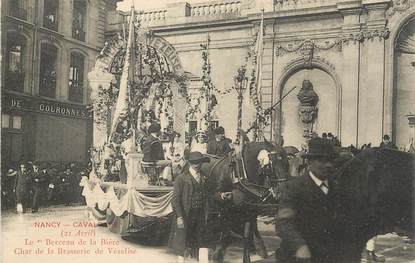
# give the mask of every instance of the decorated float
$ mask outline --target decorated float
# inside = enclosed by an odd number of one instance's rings
[[[234,78],[234,86],[224,91],[216,89],[212,82],[209,58],[209,35],[206,42],[201,45],[201,56],[203,60],[202,73],[200,79],[183,70],[179,58],[174,49],[166,40],[140,25],[139,19],[134,17],[134,9],[130,16],[128,29],[109,38],[97,59],[94,69],[88,76],[92,92],[92,109],[94,116],[94,140],[91,155],[92,168],[88,178],[82,178],[81,184],[90,217],[102,224],[106,224],[111,231],[126,239],[159,244],[166,240],[170,227],[172,211],[171,204],[175,166],[183,165],[185,144],[197,131],[206,134],[212,129],[215,114],[216,96],[234,91],[238,97],[238,117],[235,146],[244,142],[246,133],[242,132],[242,104],[244,96],[253,103],[254,112],[253,121],[248,129],[254,141],[258,141],[264,127],[268,122],[274,106],[266,110],[262,109],[259,98],[260,94],[257,89],[260,69],[262,34],[257,34],[256,43],[247,54],[246,63],[239,68]],[[156,163],[143,162],[141,148],[150,123],[158,122],[161,127],[161,135],[166,159],[171,160],[170,176],[163,176],[164,169]],[[198,127],[189,127],[189,119],[197,119]],[[196,86],[191,94],[188,89]],[[258,32],[263,32],[262,23]],[[174,105],[185,105],[185,107],[174,107]]]
[[[94,116],[94,141],[91,156],[92,169],[88,177],[82,179],[81,184],[90,216],[101,224],[106,224],[111,231],[120,234],[123,238],[158,243],[166,239],[169,231],[172,209],[170,203],[172,198],[173,178],[177,175],[175,166],[183,165],[185,144],[193,134],[189,134],[188,119],[198,119],[198,127],[193,128],[193,132],[200,131],[207,132],[214,112],[215,98],[213,94],[214,87],[211,82],[208,58],[208,43],[201,46],[204,63],[202,77],[198,78],[184,71],[175,50],[166,40],[140,25],[132,9],[128,29],[108,38],[96,61],[95,67],[88,76],[92,91],[92,109]],[[162,126],[160,139],[164,147],[165,158],[171,161],[168,179],[162,177],[163,168],[155,162],[142,162],[142,147],[149,125],[155,122]],[[188,86],[196,86],[196,92],[188,94]],[[184,107],[174,107],[174,105],[187,105]]]

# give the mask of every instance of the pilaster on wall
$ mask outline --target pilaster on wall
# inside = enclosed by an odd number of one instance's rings
[[[343,107],[341,109],[341,141],[343,145],[356,145],[358,138],[358,107],[360,76],[360,41],[350,41],[342,46],[343,63],[342,84],[342,103]],[[361,28],[360,17],[362,10],[358,3],[342,2],[337,5],[343,16],[342,34],[347,35],[354,34],[360,31]]]
[[[273,71],[273,67],[272,63],[273,63],[272,41],[267,41],[264,43],[264,47],[262,63],[262,73],[261,92],[262,96],[261,100],[262,106],[265,109],[271,107],[273,102],[273,81],[272,77]],[[271,125],[268,125],[265,129],[264,134],[267,139],[272,140],[275,138],[271,138]]]
[[[359,120],[358,129],[358,143],[361,144],[372,142],[372,144],[376,144],[381,140],[383,133],[385,82],[385,70],[384,66],[385,62],[385,39],[389,35],[386,33],[379,34],[379,32],[385,32],[386,19],[385,12],[388,6],[388,1],[371,0],[362,2],[368,13],[368,17],[366,23],[367,29],[365,37],[365,42],[362,55],[366,61],[366,67],[361,71],[365,76],[361,83],[359,91],[359,99],[358,116]]]

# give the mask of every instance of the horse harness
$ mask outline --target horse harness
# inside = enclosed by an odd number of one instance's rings
[[[270,152],[268,153],[270,160],[268,164],[262,167],[261,174],[267,179],[268,187],[250,182],[248,180],[245,161],[242,152],[238,153],[234,153],[223,157],[212,166],[209,172],[208,177],[212,176],[215,168],[224,161],[230,159],[231,176],[233,183],[237,185],[237,189],[243,193],[251,197],[255,201],[250,201],[245,198],[242,202],[242,204],[252,208],[275,209],[277,205],[275,203],[269,204],[270,198],[278,199],[278,194],[273,187],[276,182],[277,187],[280,182],[286,181],[286,179],[280,179],[272,180],[272,174],[274,170],[274,164],[272,160],[275,158],[281,158],[276,156],[278,152]]]

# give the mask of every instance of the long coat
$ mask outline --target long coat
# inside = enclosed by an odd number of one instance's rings
[[[19,170],[16,176],[15,186],[16,202],[17,204],[20,203],[24,205],[29,201],[30,192],[31,178],[29,171],[27,171],[23,173]]]
[[[277,262],[284,262],[286,263],[295,262],[295,252],[303,245],[307,245],[312,255],[312,263],[346,263],[360,262],[361,249],[362,245],[344,238],[344,229],[348,221],[337,213],[342,210],[336,201],[338,190],[333,182],[329,178],[329,192],[326,196],[311,178],[308,173],[304,175],[287,182],[282,191],[279,210],[277,216],[276,233],[282,240],[280,248],[277,252]]]
[[[39,171],[37,172],[32,172],[32,184],[33,182],[32,188],[33,192],[32,203],[32,208],[37,209],[41,200],[46,192],[47,192],[47,186],[49,179],[47,172]]]
[[[174,213],[170,235],[169,240],[169,246],[175,254],[179,255],[183,255],[186,247],[186,240],[187,218],[188,217],[192,202],[191,198],[194,190],[193,176],[189,173],[189,164],[183,169],[183,173],[176,178],[174,182],[174,188],[173,197],[171,202]],[[184,220],[184,229],[177,229],[177,218],[181,216]],[[202,176],[201,177],[202,188],[204,183]],[[204,218],[206,215],[199,215]],[[204,208],[206,214],[206,205]]]

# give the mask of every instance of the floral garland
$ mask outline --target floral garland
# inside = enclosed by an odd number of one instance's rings
[[[147,39],[152,32],[141,28],[138,21],[135,25],[136,31],[134,49],[132,53],[137,66],[134,69],[134,73],[128,84],[128,112],[125,116],[121,116],[120,124],[117,128],[112,142],[120,143],[129,138],[133,134],[133,130],[138,128],[139,116],[141,120],[144,105],[150,94],[150,90],[157,86],[156,93],[154,102],[158,105],[156,115],[158,119],[162,118],[168,122],[166,126],[168,131],[173,129],[174,108],[173,105],[173,95],[170,86],[170,82],[174,80],[179,84],[179,94],[187,96],[187,77],[183,74],[177,74],[171,71],[165,60],[160,56],[154,47],[147,45]],[[95,115],[94,122],[104,124],[109,127],[111,113],[116,103],[119,91],[120,80],[124,64],[126,49],[126,43],[118,34],[116,39],[107,43],[102,52],[102,56],[106,55],[111,48],[119,48],[118,52],[114,57],[108,69],[115,77],[115,81],[108,88],[99,87],[90,109]]]
[[[198,94],[196,103],[192,107],[191,98],[187,97],[187,101],[186,120],[188,122],[190,121],[190,117],[198,113],[202,113],[200,106],[205,98],[206,102],[207,100],[208,106],[206,112],[205,111],[201,119],[204,120],[210,125],[211,117],[213,109],[216,104],[212,103],[216,101],[215,97],[211,92],[219,90],[213,85],[211,77],[211,65],[209,61],[209,44],[210,40],[208,37],[207,43],[200,45],[202,49],[202,58],[203,62],[202,69],[202,76],[201,80],[203,85],[200,90],[200,94]]]

